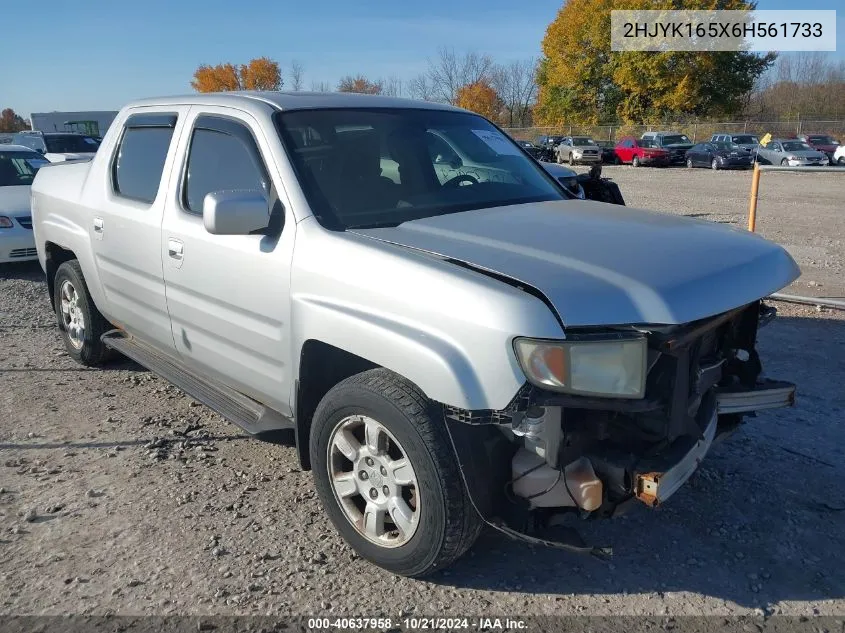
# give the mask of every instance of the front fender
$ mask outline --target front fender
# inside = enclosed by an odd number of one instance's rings
[[[299,314],[303,314],[301,321],[308,324],[301,336],[300,349],[306,340],[317,340],[349,352],[405,377],[420,387],[430,399],[465,409],[504,408],[525,381],[518,364],[509,368],[506,363],[502,371],[495,372],[495,383],[485,383],[465,350],[456,342],[448,339],[443,334],[398,320],[394,317],[367,312],[356,306],[330,301],[324,298],[311,296],[299,298]]]

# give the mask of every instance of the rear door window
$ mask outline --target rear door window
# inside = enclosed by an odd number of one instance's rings
[[[114,193],[122,197],[150,204],[155,200],[160,185],[163,169],[172,138],[177,116],[174,114],[145,114],[130,116],[126,122],[120,144],[112,164],[112,182]]]

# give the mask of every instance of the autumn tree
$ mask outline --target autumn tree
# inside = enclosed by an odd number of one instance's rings
[[[774,62],[774,56],[743,52],[611,52],[611,9],[638,9],[667,10],[675,8],[675,0],[567,0],[549,27],[542,44],[543,55],[537,74],[539,89],[536,113],[539,122],[545,125],[555,125],[564,122],[594,124],[617,120],[634,123],[661,119],[672,115],[731,116],[742,110],[755,81]],[[751,0],[685,0],[683,9],[752,10],[756,3]]]
[[[280,68],[278,63],[266,57],[252,59],[247,65],[235,65],[231,63],[224,63],[213,66],[205,65],[199,66],[195,72],[191,85],[197,92],[216,92],[240,90],[255,90],[276,91],[280,89],[283,84]]]
[[[456,99],[456,105],[480,114],[491,120],[497,120],[504,105],[501,99],[490,83],[484,80],[480,80],[466,85],[458,89]]]
[[[12,133],[30,129],[29,128],[29,124],[11,108],[5,108],[0,113],[0,132],[7,133]]]
[[[360,74],[355,76],[346,76],[341,79],[337,87],[338,92],[344,92],[368,94],[382,94],[384,87],[384,83],[381,79],[372,81]]]

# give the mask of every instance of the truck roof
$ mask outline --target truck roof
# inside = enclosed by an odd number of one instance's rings
[[[328,108],[416,108],[463,111],[459,108],[439,103],[378,95],[370,95],[351,93],[311,92],[231,91],[214,93],[199,93],[177,96],[150,98],[134,101],[128,105],[134,106],[169,105],[206,105],[225,104],[233,106],[254,106],[258,103],[268,104],[279,110],[290,110]]]

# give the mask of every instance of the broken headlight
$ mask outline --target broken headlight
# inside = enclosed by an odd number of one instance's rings
[[[647,369],[647,345],[645,337],[637,334],[624,335],[620,334],[609,337],[585,337],[573,340],[546,340],[523,338],[514,339],[514,348],[521,367],[530,382],[539,387],[572,394],[617,398],[644,398]]]

